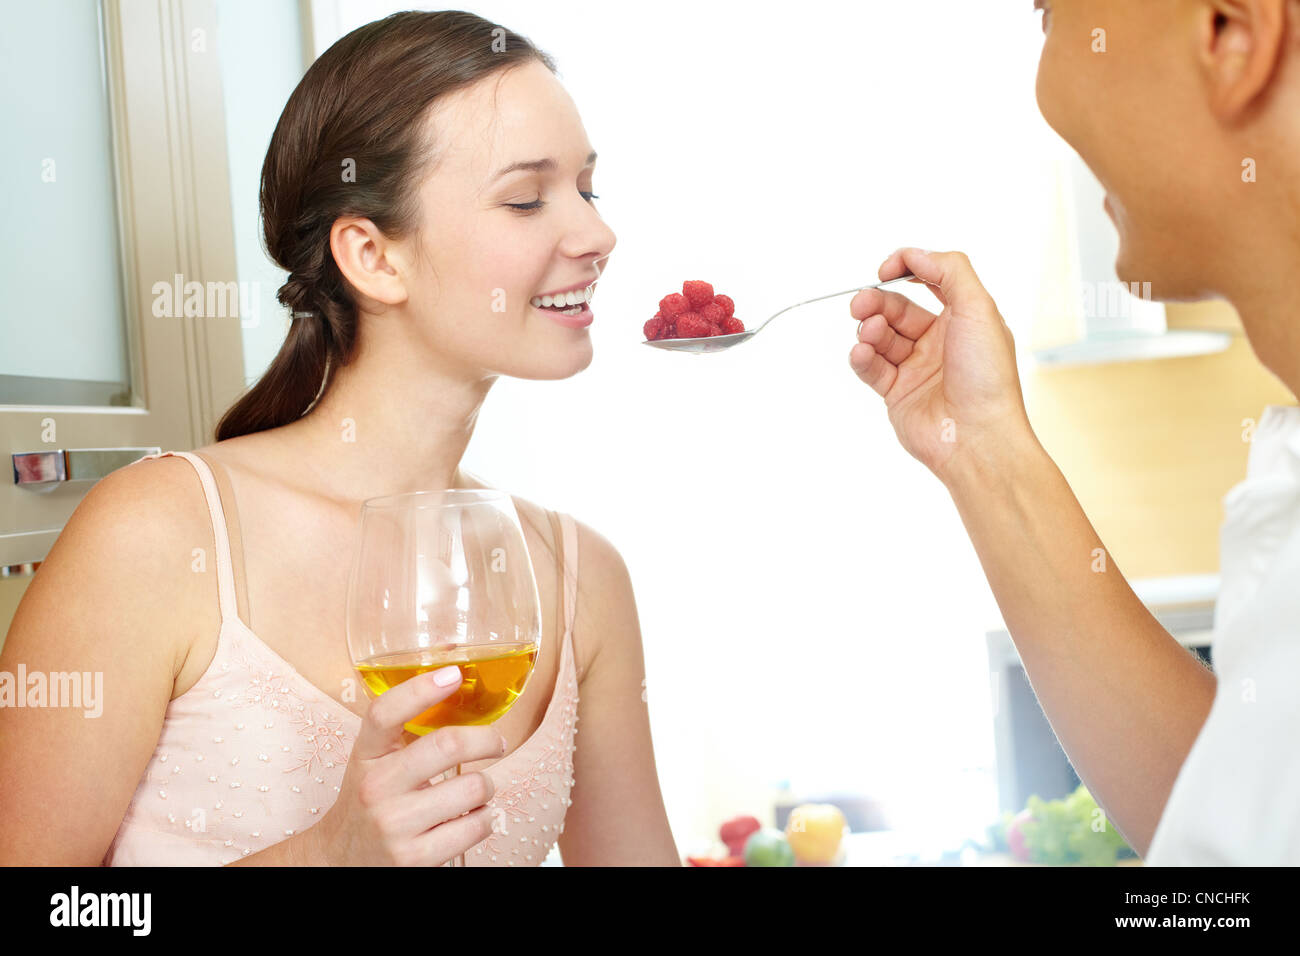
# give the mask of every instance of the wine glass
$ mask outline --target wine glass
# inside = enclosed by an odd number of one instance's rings
[[[361,509],[360,533],[351,573],[347,602],[347,640],[352,661],[369,691],[376,696],[417,675],[451,665],[459,666],[463,680],[457,691],[405,724],[406,731],[420,736],[447,725],[489,724],[504,715],[521,695],[534,668],[541,641],[540,606],[531,560],[513,500],[505,492],[483,489],[449,489],[398,494],[365,500]],[[459,764],[443,776],[446,780],[461,772]],[[462,853],[450,865],[464,866]]]

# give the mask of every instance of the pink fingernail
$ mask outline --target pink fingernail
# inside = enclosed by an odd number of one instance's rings
[[[457,665],[450,665],[434,672],[434,682],[443,687],[453,686],[461,680],[461,673]]]

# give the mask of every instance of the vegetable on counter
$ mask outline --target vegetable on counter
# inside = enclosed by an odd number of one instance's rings
[[[777,867],[794,866],[796,861],[794,852],[781,830],[766,828],[752,833],[745,844],[744,857],[746,866],[765,867]]]
[[[839,808],[831,804],[803,804],[793,809],[790,814],[784,834],[800,864],[823,865],[834,863],[839,855],[843,838],[848,829],[845,817]]]
[[[1035,795],[1029,797],[1026,808],[1016,815],[1006,811],[1000,821],[988,829],[992,850],[1007,852],[1020,862],[1056,865],[1112,866],[1121,858],[1136,856],[1084,786],[1080,786],[1065,799],[1045,801]]]

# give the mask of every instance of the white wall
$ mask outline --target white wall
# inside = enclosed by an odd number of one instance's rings
[[[252,316],[241,318],[245,382],[250,385],[260,377],[279,350],[289,327],[288,313],[274,297],[288,274],[270,261],[263,250],[259,206],[261,168],[270,139],[287,99],[304,73],[298,4],[289,0],[216,0],[223,100],[227,137],[232,213],[239,279],[256,298]]]
[[[1000,622],[972,549],[946,494],[897,444],[880,401],[847,367],[855,330],[844,299],[781,318],[754,342],[726,355],[698,357],[667,354],[641,345],[641,325],[684,278],[705,278],[734,298],[748,323],[795,301],[869,282],[886,254],[903,244],[967,250],[1017,333],[1026,329],[1035,299],[1047,156],[1058,148],[1035,109],[1034,72],[1042,38],[1031,5],[939,0],[791,4],[659,2],[636,14],[617,4],[518,1],[464,5],[527,36],[554,56],[600,157],[594,191],[620,242],[595,303],[595,363],[582,375],[561,383],[503,381],[493,390],[469,453],[466,467],[502,487],[579,517],[614,541],[630,566],[639,602],[660,778],[680,848],[687,851],[709,840],[721,819],[746,810],[765,818],[774,782],[788,779],[796,793],[857,789],[887,801],[897,822],[933,833],[975,832],[993,817],[991,721],[983,633]],[[342,33],[406,5],[344,0],[339,6]]]

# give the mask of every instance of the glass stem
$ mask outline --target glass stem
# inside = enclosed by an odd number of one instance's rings
[[[464,854],[460,853],[449,862],[449,865],[453,867],[465,867],[465,861]],[[454,769],[447,771],[445,778],[449,780],[461,774],[461,766],[458,762]]]

